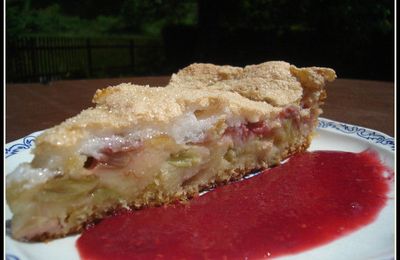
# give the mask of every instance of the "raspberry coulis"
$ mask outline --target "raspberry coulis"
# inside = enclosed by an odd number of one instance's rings
[[[254,177],[217,188],[184,204],[178,203],[172,205],[118,213],[87,229],[76,242],[82,259],[259,259],[298,253],[325,244],[354,231],[372,222],[386,203],[393,175],[379,160],[376,154],[370,151],[359,153],[329,151],[305,152],[294,156],[289,161],[277,167],[265,171]]]

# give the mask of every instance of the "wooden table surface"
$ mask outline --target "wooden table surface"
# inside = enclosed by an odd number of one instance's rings
[[[60,81],[51,82],[47,85],[37,84],[6,84],[6,143],[15,140],[34,132],[48,128],[61,122],[67,118],[75,115],[84,109],[92,106],[91,100],[96,89],[114,85],[125,82],[130,82],[138,84],[147,84],[153,86],[162,86],[168,83],[170,77],[163,76],[159,77],[142,77],[107,79]],[[392,136],[394,135],[394,82],[388,82],[342,79],[338,79],[327,87],[328,98],[323,108],[324,110],[323,117],[347,123],[358,125],[377,130]]]

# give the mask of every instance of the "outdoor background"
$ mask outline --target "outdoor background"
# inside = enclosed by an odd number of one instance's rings
[[[207,62],[242,66],[272,60],[284,60],[299,66],[327,66],[335,69],[340,78],[349,78],[394,81],[394,1],[382,0],[339,0],[335,1],[321,0],[239,0],[235,1],[191,0],[187,1],[171,0],[82,0],[78,1],[64,0],[6,0],[6,82],[39,82],[46,83],[52,80],[86,78],[103,78],[141,75],[168,75],[193,62]]]

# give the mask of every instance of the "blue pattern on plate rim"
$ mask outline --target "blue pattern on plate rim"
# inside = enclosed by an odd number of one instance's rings
[[[35,141],[36,137],[31,135],[23,138],[22,143],[17,143],[8,148],[6,146],[5,151],[5,157],[7,158],[11,156],[16,154],[22,150],[30,149]]]
[[[395,146],[394,138],[388,136],[378,132],[361,127],[333,121],[321,118],[319,118],[318,128],[323,129],[332,129],[350,135],[354,135],[383,146],[390,147],[394,152]],[[6,158],[14,155],[18,153],[22,150],[30,149],[35,142],[36,136],[32,135],[23,138],[21,143],[17,143],[5,149],[5,154]],[[6,260],[21,260],[17,256],[10,254],[6,254]],[[35,134],[38,135],[39,133]]]
[[[6,254],[6,260],[18,260],[20,259],[16,256],[11,254]]]
[[[318,128],[322,129],[327,128],[333,129],[349,135],[354,135],[383,146],[390,147],[393,152],[395,149],[395,143],[394,138],[388,136],[378,132],[358,126],[351,125],[328,120],[319,118]]]

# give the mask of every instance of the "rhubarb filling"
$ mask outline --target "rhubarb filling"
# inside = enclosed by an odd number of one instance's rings
[[[12,225],[14,238],[31,240],[42,239],[37,234],[50,234],[60,236],[79,231],[86,224],[100,218],[114,210],[125,207],[136,208],[159,204],[193,196],[208,187],[243,177],[252,170],[274,166],[295,151],[302,145],[307,144],[316,123],[317,111],[292,105],[287,107],[271,119],[255,122],[244,122],[240,119],[234,120],[227,120],[220,117],[215,117],[189,122],[192,127],[197,124],[197,130],[187,135],[171,130],[150,130],[139,132],[133,132],[125,136],[108,136],[94,137],[82,145],[79,156],[80,174],[76,174],[72,171],[67,174],[56,168],[29,168],[28,164],[21,165],[7,179],[7,198],[14,215]],[[33,180],[28,176],[40,171],[39,178]]]

